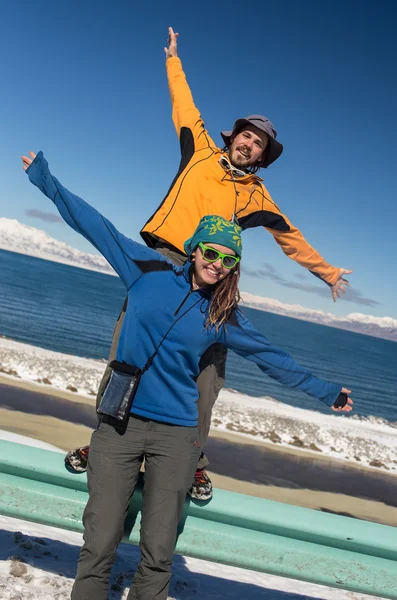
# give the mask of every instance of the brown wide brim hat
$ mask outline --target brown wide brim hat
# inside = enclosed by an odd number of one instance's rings
[[[241,118],[236,121],[232,131],[222,131],[221,134],[225,144],[228,148],[230,145],[232,136],[238,134],[245,126],[250,124],[265,132],[269,138],[268,146],[264,152],[263,158],[259,166],[262,168],[266,168],[276,160],[277,160],[283,151],[283,145],[276,140],[277,133],[272,124],[267,118],[261,115],[251,115],[245,118]]]

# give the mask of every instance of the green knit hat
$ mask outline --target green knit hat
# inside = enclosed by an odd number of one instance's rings
[[[231,249],[241,258],[242,252],[242,244],[241,233],[242,229],[236,224],[216,215],[208,215],[201,219],[192,237],[187,240],[184,244],[184,250],[189,257],[196,248],[200,242],[205,243],[213,243],[222,245]]]

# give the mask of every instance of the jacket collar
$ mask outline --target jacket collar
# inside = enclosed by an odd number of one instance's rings
[[[188,259],[182,268],[185,280],[190,283],[191,283],[191,274],[192,262]]]

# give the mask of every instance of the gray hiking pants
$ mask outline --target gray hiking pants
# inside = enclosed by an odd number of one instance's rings
[[[145,467],[140,540],[141,558],[127,600],[166,600],[170,581],[172,560],[179,520],[182,514],[187,491],[191,485],[201,451],[198,441],[198,427],[185,427],[163,423],[132,415],[124,425],[109,417],[102,417],[100,424],[92,436],[87,470],[89,499],[83,515],[84,533],[84,544],[81,550],[76,577],[70,600],[107,600],[110,574],[115,559],[117,547],[123,536],[124,524],[131,497],[134,491],[142,462],[145,457]]]
[[[215,344],[206,351],[200,362],[200,373],[197,379],[197,383],[199,394],[199,399],[197,403],[198,409],[198,427],[200,444],[203,449],[205,445],[209,434],[212,415],[212,410],[220,391],[224,385],[227,350],[223,344]],[[127,305],[126,300],[117,321],[114,331],[108,364],[106,368],[99,387],[97,397],[97,408],[101,399],[111,374],[110,362],[115,359],[120,335]],[[186,261],[186,257],[178,252],[167,247],[160,246],[155,249],[169,259],[176,265],[183,265]],[[197,467],[204,468],[210,463],[204,454],[201,454]]]

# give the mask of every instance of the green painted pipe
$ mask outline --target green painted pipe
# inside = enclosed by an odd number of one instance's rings
[[[397,543],[394,528],[233,493],[216,490],[213,500],[206,505],[186,503],[176,550],[185,555],[294,578],[339,588],[397,599]],[[0,440],[0,513],[6,515],[76,531],[83,531],[81,517],[87,500],[86,477],[69,473],[63,468],[63,455]],[[140,519],[139,513],[140,495],[136,493],[127,520],[127,541],[134,544],[138,543]],[[133,522],[134,528],[128,530]]]
[[[366,553],[397,561],[397,537],[394,528],[337,515],[332,515],[309,509],[221,490],[217,490],[212,500],[207,504],[190,502],[189,515],[213,521],[236,525],[249,529],[331,546],[356,552]],[[0,440],[0,472],[14,474],[24,478],[45,482],[76,490],[87,491],[86,475],[71,474],[64,468],[62,455],[45,450]],[[135,503],[140,505],[139,492]]]

